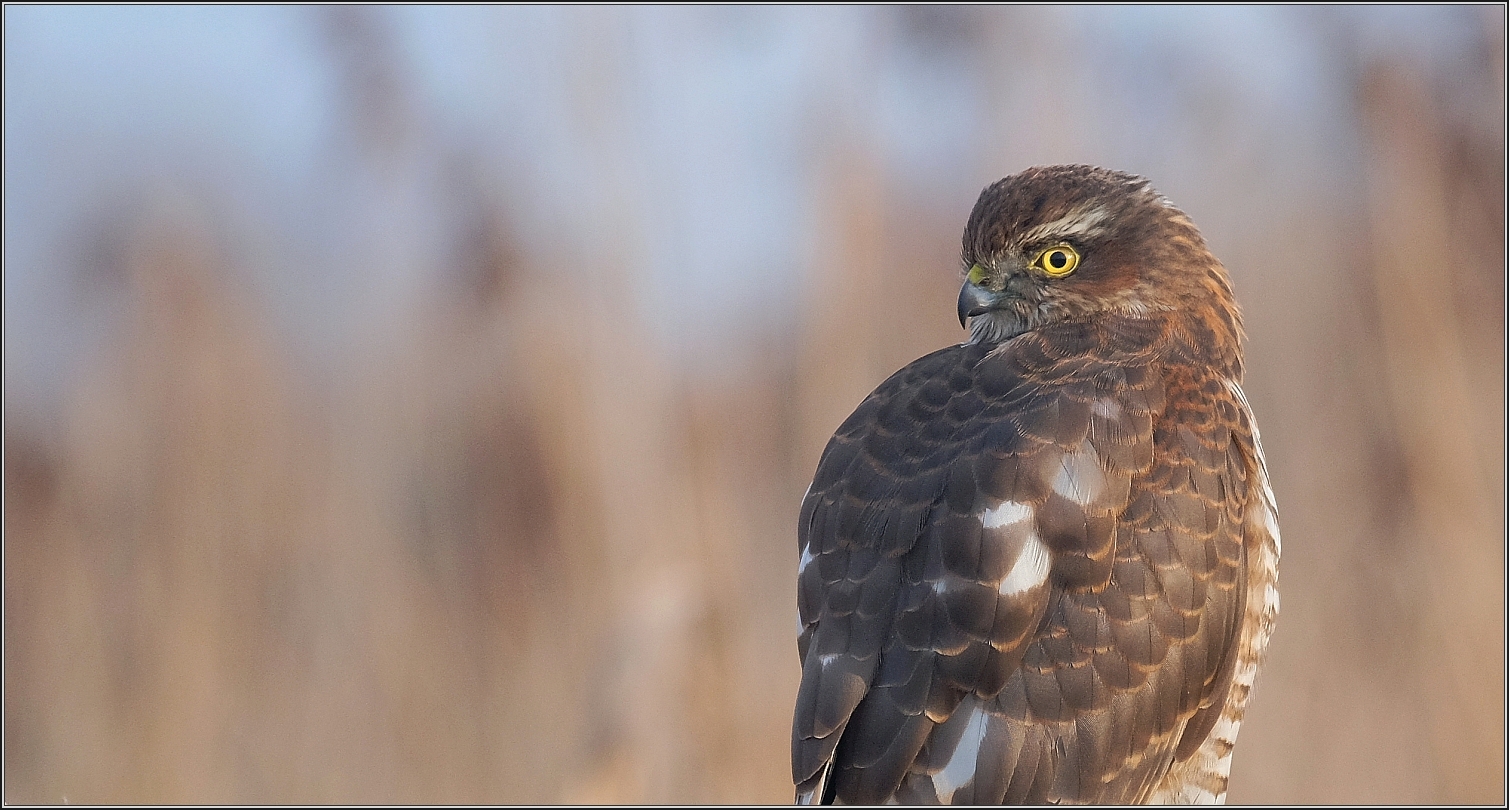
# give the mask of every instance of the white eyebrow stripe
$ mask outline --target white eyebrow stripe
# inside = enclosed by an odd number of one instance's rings
[[[1099,205],[1091,205],[1038,226],[1023,234],[1022,243],[1029,244],[1049,238],[1092,237],[1105,233],[1106,229],[1099,225],[1112,215]]]
[[[1073,212],[1056,220],[1038,226],[1028,231],[1022,239],[1022,243],[1027,244],[1050,238],[1065,239],[1071,237],[1083,237],[1096,236],[1106,231],[1100,225],[1108,216],[1107,210],[1101,206],[1090,206]]]

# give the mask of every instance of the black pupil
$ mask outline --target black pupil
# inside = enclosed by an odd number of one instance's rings
[[[1049,254],[1049,263],[1056,269],[1061,269],[1068,263],[1067,255],[1061,251],[1054,251]]]

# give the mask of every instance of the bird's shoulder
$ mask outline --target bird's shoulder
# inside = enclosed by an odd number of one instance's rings
[[[926,480],[937,486],[939,471],[967,456],[987,451],[996,457],[1029,455],[1047,445],[1070,450],[1085,440],[1092,416],[1114,417],[1134,433],[1145,434],[1151,425],[1148,416],[1164,408],[1162,365],[1168,360],[1169,327],[1162,322],[1144,319],[1105,319],[1052,325],[997,344],[967,343],[943,348],[915,360],[886,379],[839,426],[822,455],[807,498],[821,494],[842,483],[852,499],[879,506],[939,487],[907,488],[907,481]],[[1116,463],[1126,464],[1126,430],[1116,436],[1097,437]]]
[[[1187,622],[1210,584],[1221,589],[1235,587],[1241,549],[1231,546],[1235,489],[1245,486],[1245,459],[1232,433],[1245,434],[1244,413],[1234,413],[1230,387],[1197,356],[1201,348],[1158,321],[1105,319],[1033,331],[996,346],[963,344],[921,357],[883,382],[840,427],[823,456],[801,512],[799,598],[804,675],[793,742],[797,782],[810,781],[833,759],[840,796],[880,798],[911,770],[910,785],[957,758],[955,734],[975,719],[954,715],[963,699],[994,727],[1042,736],[1045,723],[1071,722],[1085,710],[1105,719],[1109,694],[1145,692],[1160,710],[1134,710],[1169,731],[1223,686],[1231,667],[1224,653],[1240,603],[1226,604],[1201,632]],[[1001,773],[1002,785],[975,784],[974,794],[1089,795],[1121,765],[1083,767],[1072,787],[1042,775]],[[1150,684],[1140,672],[1165,660],[1171,646],[1201,650],[1199,660]],[[1118,780],[1130,796],[1149,778],[1145,768]],[[1086,729],[1086,745],[1105,736]],[[1171,757],[1176,737],[1159,748]]]

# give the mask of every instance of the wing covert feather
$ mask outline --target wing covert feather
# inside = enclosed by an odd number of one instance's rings
[[[1186,757],[1212,727],[1231,680],[1233,646],[1243,613],[1242,500],[1251,488],[1247,460],[1231,446],[1245,431],[1222,381],[1160,366],[1146,322],[1108,318],[1100,323],[1069,323],[1023,335],[995,348],[966,343],[925,356],[886,380],[840,427],[824,453],[800,512],[798,593],[803,671],[793,732],[793,769],[797,783],[809,782],[831,761],[831,794],[849,803],[880,803],[890,798],[947,802],[1052,801],[1116,802],[1144,798],[1176,757]]]

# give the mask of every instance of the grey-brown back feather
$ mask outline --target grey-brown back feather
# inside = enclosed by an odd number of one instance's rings
[[[1256,493],[1247,448],[1254,440],[1244,408],[1183,333],[1155,320],[1111,317],[1049,326],[995,347],[969,343],[924,356],[883,383],[839,429],[824,454],[801,511],[799,598],[803,675],[793,729],[793,775],[800,786],[825,776],[831,797],[850,803],[878,803],[891,799],[987,803],[1028,801],[1126,802],[1148,799],[1175,761],[1191,757],[1220,718],[1231,686],[1247,591],[1244,532]],[[1034,577],[1036,548],[1046,549],[1046,577]]]

